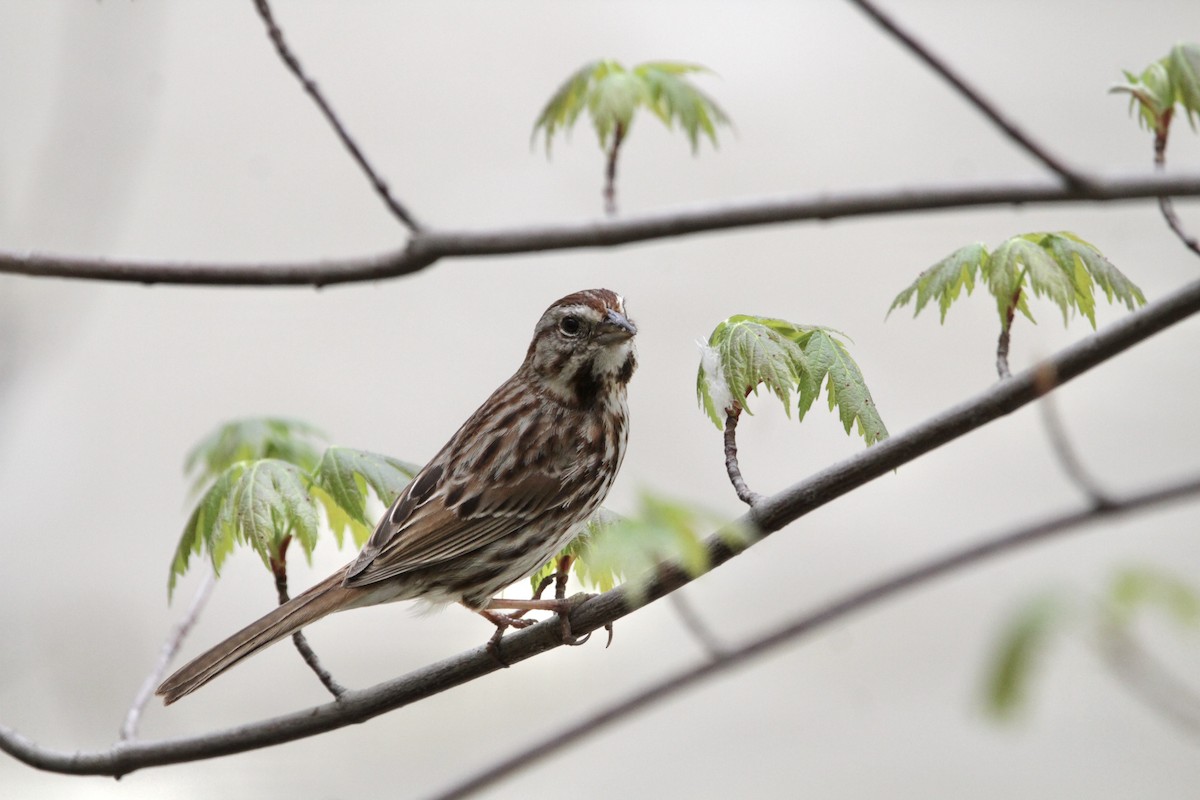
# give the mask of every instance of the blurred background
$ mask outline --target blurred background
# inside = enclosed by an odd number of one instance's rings
[[[1154,299],[1196,277],[1200,265],[1167,230],[1151,202],[931,213],[760,228],[595,251],[447,261],[409,278],[315,290],[151,287],[0,276],[0,721],[49,748],[104,749],[200,579],[190,574],[167,607],[167,566],[188,511],[182,457],[197,440],[228,418],[271,413],[312,421],[339,443],[424,462],[521,359],[538,314],[561,294],[598,284],[622,292],[639,327],[640,369],[631,387],[632,445],[608,506],[629,514],[642,486],[734,516],[742,510],[724,475],[720,435],[694,405],[697,342],[730,313],[763,314],[845,330],[887,425],[896,433],[993,384],[997,315],[986,294],[954,307],[942,328],[933,314],[883,313],[917,273],[961,245],[1036,230],[1070,230],[1093,242]],[[737,131],[692,157],[685,139],[640,116],[623,151],[618,190],[623,214],[781,193],[1036,177],[1041,170],[846,2],[278,2],[274,11],[296,52],[399,197],[428,225],[477,228],[599,218],[603,160],[586,121],[548,158],[529,149],[532,121],[565,75],[593,58],[699,61],[717,73],[696,80],[734,119]],[[979,685],[1000,625],[1030,594],[1053,586],[1095,596],[1118,566],[1141,563],[1196,577],[1200,509],[1193,504],[1104,525],[927,586],[635,717],[484,796],[657,797],[1182,797],[1200,782],[1198,746],[1122,690],[1081,634],[1049,652],[1024,715],[996,726],[982,712]],[[359,257],[401,247],[405,238],[270,46],[251,2],[15,2],[0,4],[0,244],[7,251],[144,259],[261,262]],[[0,784],[9,798],[404,797],[424,795],[704,654],[664,602],[619,622],[613,647],[565,648],[354,728],[257,752],[108,779],[52,776],[0,757]],[[806,517],[684,591],[720,636],[736,642],[875,576],[1084,501],[1057,466],[1035,409],[1021,411],[921,459]],[[1108,173],[1149,170],[1152,143],[1105,87],[1200,33],[1196,2],[911,2],[891,4],[900,20],[1053,150],[1080,167]],[[1142,487],[1200,468],[1196,357],[1200,320],[1188,320],[1060,390],[1057,402],[1084,461],[1113,492]],[[309,640],[341,683],[361,688],[483,643],[488,627],[459,608],[424,616],[398,603],[337,616],[309,629]],[[289,646],[277,646],[168,710],[152,705],[142,724],[143,738],[189,736],[326,702],[325,692]],[[757,491],[773,492],[860,449],[820,403],[801,427],[763,399],[739,431],[744,474]],[[272,607],[275,589],[255,555],[234,556],[183,653],[191,656]],[[1019,319],[1013,332],[1013,370],[1088,334],[1086,320],[1063,327],[1053,306],[1035,301],[1036,327]],[[1178,675],[1200,670],[1197,643],[1150,619],[1139,632]],[[292,561],[295,592],[354,555],[323,544],[310,566]],[[1178,121],[1167,159],[1175,169],[1200,169],[1200,139]],[[1200,206],[1178,202],[1185,223],[1200,231]],[[1126,312],[1100,306],[1101,327]]]

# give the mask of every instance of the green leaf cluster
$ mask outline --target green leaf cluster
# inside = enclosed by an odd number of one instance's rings
[[[1040,595],[1025,603],[1007,622],[997,642],[987,671],[984,692],[987,709],[998,718],[1011,718],[1027,699],[1033,676],[1052,642],[1061,634],[1081,625],[1093,627],[1101,637],[1112,630],[1125,631],[1141,611],[1152,610],[1162,612],[1181,626],[1194,629],[1200,626],[1200,597],[1195,588],[1175,575],[1153,568],[1137,566],[1124,568],[1116,572],[1099,598],[1082,605],[1061,593]]]
[[[730,125],[729,118],[715,102],[685,78],[689,74],[710,72],[702,66],[675,62],[647,62],[628,69],[614,60],[598,60],[584,65],[567,79],[548,101],[534,125],[533,138],[542,130],[547,155],[558,130],[569,131],[583,111],[588,112],[602,148],[607,148],[615,132],[620,137],[627,133],[638,108],[646,108],[670,130],[677,124],[688,136],[693,152],[698,150],[700,135],[707,137],[715,148],[717,144],[716,129],[718,125]]]
[[[195,491],[207,485],[187,521],[173,557],[167,584],[171,595],[178,578],[187,572],[192,555],[206,553],[217,573],[236,545],[250,546],[269,569],[279,557],[283,541],[294,538],[309,558],[319,538],[319,507],[324,513],[340,547],[348,529],[355,543],[361,545],[372,530],[366,515],[367,488],[388,505],[420,468],[387,456],[341,447],[327,447],[322,454],[315,442],[322,436],[315,428],[296,421],[260,418],[241,420],[221,426],[187,455],[185,468],[195,474]]]
[[[1130,112],[1136,106],[1139,112],[1139,123],[1165,137],[1176,103],[1184,110],[1193,129],[1196,130],[1196,119],[1200,114],[1200,43],[1181,43],[1174,46],[1167,55],[1145,68],[1140,74],[1124,71],[1126,83],[1113,85],[1110,92],[1130,94]]]
[[[875,405],[861,372],[845,345],[831,329],[818,326],[804,326],[777,319],[736,314],[720,323],[714,330],[703,350],[697,377],[697,396],[699,404],[719,429],[723,428],[725,416],[735,403],[751,414],[747,401],[750,394],[757,395],[761,387],[778,398],[790,417],[793,390],[796,394],[797,420],[802,421],[825,385],[830,410],[837,409],[847,435],[855,425],[868,446],[887,437],[888,433]]]
[[[573,571],[583,586],[604,592],[619,584],[626,586],[632,603],[639,604],[648,581],[657,565],[665,562],[677,565],[694,578],[710,568],[708,548],[704,538],[706,532],[713,529],[732,547],[744,547],[749,543],[751,535],[749,530],[702,509],[642,491],[636,516],[624,518],[602,509],[583,525],[579,535],[562,551],[531,576],[531,585],[536,589],[545,576],[554,574],[560,557],[566,555],[573,557]]]
[[[977,281],[982,281],[994,298],[1003,328],[1007,328],[1014,312],[1019,311],[1032,322],[1033,318],[1027,303],[1028,294],[1048,298],[1058,306],[1066,325],[1071,312],[1079,312],[1095,328],[1095,287],[1100,287],[1109,303],[1120,300],[1131,310],[1146,303],[1143,292],[1112,264],[1092,245],[1070,232],[1042,232],[1017,235],[1003,242],[990,252],[984,244],[976,243],[962,247],[920,274],[912,284],[898,294],[889,308],[888,313],[915,300],[914,317],[932,300],[937,300],[943,322],[951,305],[962,293],[971,294]]]

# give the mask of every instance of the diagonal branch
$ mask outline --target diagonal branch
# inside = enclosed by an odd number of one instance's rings
[[[362,258],[290,263],[206,263],[121,261],[0,251],[0,272],[36,276],[156,284],[243,286],[315,286],[386,279],[419,272],[446,257],[479,257],[582,248],[608,247],[742,227],[910,212],[988,206],[1126,201],[1160,196],[1200,196],[1200,175],[1184,176],[1112,176],[1083,187],[1068,187],[1056,181],[1039,180],[831,192],[721,202],[606,220],[478,230],[425,229],[413,233],[405,249]]]
[[[46,749],[9,728],[0,726],[0,749],[35,768],[71,774],[123,775],[141,768],[211,758],[292,741],[364,721],[502,669],[484,645],[367,689],[347,691],[339,700],[259,722],[186,738],[125,744],[99,752],[69,752]],[[765,536],[879,476],[1038,399],[1036,368],[1020,373],[906,431],[896,435],[764,499],[738,521]],[[1061,385],[1164,329],[1200,311],[1200,284],[1198,280],[1127,316],[1047,359]],[[570,615],[571,629],[580,635],[592,631],[636,610],[624,589],[620,587],[580,603]],[[551,619],[505,638],[505,658],[512,665],[562,645],[558,620]],[[662,597],[693,580],[682,568],[663,564],[638,594],[646,603]],[[749,545],[734,547],[717,532],[706,541],[712,567],[730,560]]]
[[[174,626],[165,640],[154,668],[145,678],[128,710],[120,731],[120,739],[131,740],[136,738],[142,714],[147,704],[154,694],[154,690],[166,676],[168,668],[178,652],[183,642],[206,605],[216,584],[216,575],[210,568],[205,575],[187,611],[179,622]]]
[[[1200,495],[1200,478],[1194,478],[1135,494],[1104,508],[1093,505],[1081,511],[1065,513],[985,540],[877,580],[813,610],[808,611],[744,645],[711,655],[710,659],[666,677],[584,719],[550,735],[439,794],[430,800],[460,800],[617,722],[669,698],[702,681],[742,665],[785,644],[810,635],[846,617],[909,590],[919,588],[936,579],[999,555],[1072,532],[1103,517],[1117,516]],[[1160,705],[1166,699],[1155,696]]]
[[[1079,187],[1087,185],[1090,181],[1030,137],[1003,115],[999,109],[938,56],[900,26],[871,0],[849,0],[955,88],[966,100],[972,104],[1011,139],[1044,165],[1060,176],[1069,185]]]
[[[267,0],[254,0],[255,6],[264,23],[278,54],[288,69],[293,73],[316,104],[348,151],[366,175],[372,186],[388,208],[411,232],[418,232],[421,227],[406,208],[391,194],[388,186],[369,162],[312,79],[308,77],[298,59],[288,46],[281,30],[275,20]]]

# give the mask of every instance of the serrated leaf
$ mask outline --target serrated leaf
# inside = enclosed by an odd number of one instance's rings
[[[1200,44],[1195,43],[1177,44],[1164,59],[1166,70],[1169,74],[1171,84],[1174,90],[1174,98],[1186,111],[1190,124],[1195,128],[1195,115],[1200,113]]]
[[[419,470],[419,466],[384,455],[342,447],[328,447],[312,475],[312,483],[322,492],[317,497],[323,504],[328,519],[340,546],[345,532],[348,528],[359,546],[366,540],[363,531],[371,526],[371,521],[366,518],[366,498],[368,486],[385,506],[389,505]]]
[[[826,329],[815,329],[810,332],[804,348],[807,359],[808,370],[800,384],[801,389],[798,410],[798,420],[802,419],[819,391],[822,377],[824,377],[830,410],[837,409],[845,431],[848,435],[855,424],[867,447],[886,438],[888,433],[858,367],[843,344]]]
[[[691,84],[685,75],[709,71],[698,65],[669,62],[648,62],[628,69],[614,60],[598,60],[586,64],[570,76],[554,93],[535,122],[532,137],[535,142],[539,130],[543,132],[546,150],[549,155],[553,138],[560,131],[569,131],[583,111],[587,110],[602,148],[606,148],[616,128],[628,131],[638,108],[646,108],[671,129],[677,122],[685,132],[694,152],[697,148],[700,135],[705,135],[716,146],[716,126],[730,124],[728,116],[712,99]]]
[[[197,444],[185,457],[185,474],[194,474],[193,493],[213,479],[234,463],[266,458],[282,459],[307,470],[314,466],[318,457],[314,441],[324,440],[325,436],[319,429],[302,421],[282,418],[263,417],[239,419],[223,424]]]
[[[979,242],[959,249],[920,274],[916,280],[896,297],[888,310],[888,316],[895,309],[907,304],[915,293],[917,298],[913,316],[917,316],[930,300],[937,298],[940,311],[940,320],[944,324],[946,313],[965,288],[968,296],[974,289],[976,274],[986,266],[989,257],[986,246]]]
[[[988,668],[985,689],[986,706],[997,718],[1010,718],[1019,708],[1026,697],[1033,672],[1065,617],[1066,608],[1056,597],[1042,596],[1022,608],[1008,623],[998,642]]]
[[[575,557],[575,573],[583,584],[598,591],[607,591],[620,583],[627,588],[631,604],[641,604],[647,582],[658,564],[665,562],[675,564],[694,577],[706,571],[710,565],[708,547],[703,537],[705,530],[719,527],[729,544],[749,542],[751,534],[711,513],[687,504],[644,492],[640,495],[638,511],[635,517],[622,518],[606,513],[594,519],[560,555],[568,554]],[[558,555],[530,578],[535,588],[544,576],[555,572]]]
[[[308,479],[295,465],[276,459],[262,459],[249,463],[233,488],[227,507],[232,508],[233,522],[238,539],[252,547],[269,567],[271,559],[278,559],[280,544],[286,536],[294,536],[309,556],[316,542],[318,519],[315,505],[307,490]]]
[[[217,478],[198,503],[186,523],[169,570],[168,587],[168,599],[172,598],[177,579],[187,572],[192,554],[198,555],[205,550],[209,553],[214,572],[219,573],[225,557],[232,547],[233,532],[232,527],[227,525],[223,511],[235,485],[245,470],[245,463],[235,463],[226,468]]]
[[[1088,282],[1086,291],[1089,298],[1093,296],[1091,289],[1092,282],[1100,286],[1110,304],[1115,300],[1122,302],[1130,312],[1146,304],[1146,299],[1141,289],[1103,256],[1097,248],[1070,232],[1063,231],[1047,235],[1047,246],[1061,264],[1071,264],[1077,275],[1077,283],[1083,280],[1085,274]],[[1094,315],[1089,317],[1095,327]],[[1084,275],[1078,274],[1080,267]]]
[[[825,384],[831,410],[837,408],[847,434],[856,426],[868,446],[887,436],[887,432],[870,395],[860,370],[843,343],[827,328],[799,325],[780,319],[734,315],[718,325],[703,350],[697,378],[698,402],[719,429],[723,427],[725,412],[735,400],[749,413],[744,397],[763,386],[782,401],[790,417],[790,398],[793,387],[797,393],[797,419],[802,421]]]
[[[1180,578],[1167,572],[1147,567],[1126,568],[1115,576],[1110,585],[1107,600],[1113,621],[1126,626],[1136,613],[1148,607],[1164,611],[1177,623],[1190,627],[1196,627],[1200,622],[1200,597],[1194,587]]]

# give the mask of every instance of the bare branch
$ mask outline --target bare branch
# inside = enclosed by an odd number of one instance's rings
[[[1182,222],[1175,211],[1173,203],[1170,197],[1163,196],[1159,198],[1158,202],[1161,213],[1170,228],[1189,250],[1200,256],[1200,241],[1185,229]]]
[[[0,749],[38,769],[74,774],[123,775],[141,768],[211,758],[292,741],[358,723],[457,686],[502,668],[484,645],[368,689],[347,691],[338,701],[230,729],[185,738],[155,742],[125,743],[108,750],[87,753],[50,750],[37,744],[9,728],[0,726]],[[1026,370],[906,431],[896,435],[764,499],[738,521],[764,537],[875,478],[1038,399],[1035,370]],[[1200,284],[1199,280],[1139,309],[1047,359],[1063,384],[1164,329],[1200,311]],[[580,603],[570,615],[571,630],[583,635],[636,610],[624,589],[619,587]],[[512,665],[562,645],[558,620],[550,619],[505,638],[505,659]],[[682,568],[664,563],[638,591],[643,604],[663,597],[693,580]],[[921,568],[930,577],[1021,543],[996,541]],[[732,546],[733,539],[717,533],[705,540],[712,568],[734,557],[751,544]],[[1138,503],[1164,502],[1194,490],[1191,486],[1176,486],[1145,495]],[[1113,511],[1093,508],[1080,516],[1094,516]],[[876,586],[872,591],[886,593],[897,589]],[[826,616],[845,612],[831,606]],[[822,618],[809,622],[810,627],[824,623]],[[1029,538],[1047,535],[1033,532]]]
[[[126,715],[120,731],[120,738],[124,741],[136,739],[141,716],[155,689],[165,677],[168,669],[187,635],[194,625],[212,593],[216,582],[216,576],[210,566],[197,590],[187,611],[166,637],[155,666],[142,683]]]
[[[698,613],[681,589],[668,595],[668,599],[684,626],[710,658],[717,658],[726,651],[726,647]]]
[[[1091,181],[1032,139],[1002,114],[1000,110],[945,62],[909,33],[903,29],[871,0],[849,0],[949,83],[969,102],[973,105],[1010,138],[1035,158],[1062,178],[1069,186],[1086,186]]]
[[[1036,388],[1042,396],[1039,406],[1042,413],[1043,424],[1055,455],[1068,478],[1077,485],[1096,506],[1109,506],[1114,502],[1111,496],[1087,470],[1079,458],[1066,433],[1052,393],[1058,382],[1051,364],[1044,364],[1035,371]]]
[[[1092,506],[1084,510],[1067,513],[993,537],[874,582],[811,611],[807,611],[758,638],[663,679],[563,729],[556,731],[430,800],[460,800],[619,721],[671,697],[704,680],[734,668],[790,642],[809,635],[844,618],[908,590],[919,588],[934,580],[1005,553],[1074,531],[1103,517],[1127,514],[1200,494],[1200,477],[1190,479],[1130,496],[1107,507]],[[1145,663],[1137,665],[1140,689],[1150,684]],[[1127,671],[1131,666],[1130,653],[1123,653],[1118,666]],[[1164,689],[1156,672],[1154,688],[1160,692]],[[1161,707],[1168,699],[1159,693],[1155,703]]]
[[[418,232],[421,227],[406,208],[392,195],[386,183],[367,160],[313,80],[307,76],[297,58],[287,45],[282,32],[275,20],[267,0],[254,0],[256,8],[266,27],[267,32],[284,64],[296,77],[324,115],[345,147],[366,175],[375,191],[391,212],[412,232]]]
[[[295,647],[304,661],[315,674],[324,687],[336,698],[340,698],[346,691],[323,666],[315,652],[309,644],[302,630],[297,630],[291,637]],[[280,542],[278,558],[272,558],[270,566],[274,579],[279,605],[283,605],[290,601],[289,594],[286,561],[286,552],[293,537],[287,536]]]
[[[1066,187],[1057,182],[1042,180],[988,184],[950,185],[824,193],[732,201],[607,220],[481,230],[424,230],[414,233],[404,249],[364,258],[288,263],[255,263],[251,264],[126,261],[0,251],[0,272],[33,276],[143,283],[240,286],[326,285],[379,280],[418,272],[447,257],[479,257],[580,248],[608,247],[714,231],[762,225],[979,206],[1128,201],[1169,195],[1200,196],[1200,176],[1114,176],[1085,187]]]

